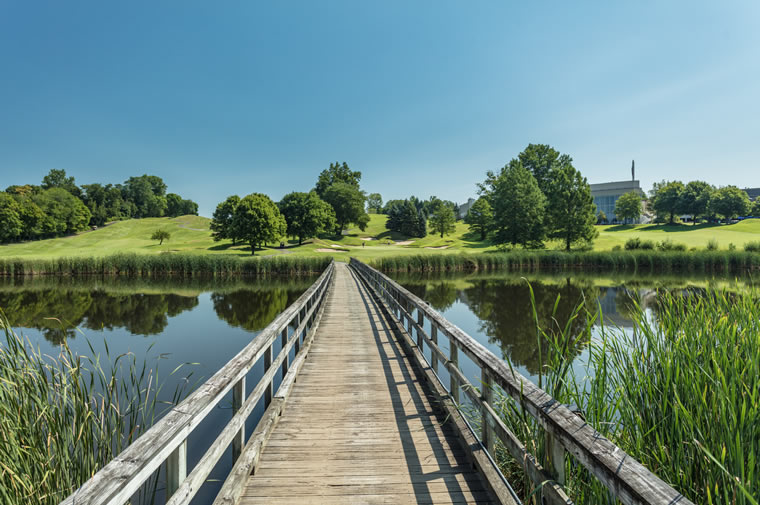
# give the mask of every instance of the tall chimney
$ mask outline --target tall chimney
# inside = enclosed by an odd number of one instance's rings
[[[631,172],[632,176],[632,181],[635,181],[635,162],[636,161],[632,160]]]

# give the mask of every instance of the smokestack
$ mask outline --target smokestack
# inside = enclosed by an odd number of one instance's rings
[[[636,161],[632,160],[631,172],[632,176],[632,181],[635,181],[635,162]]]

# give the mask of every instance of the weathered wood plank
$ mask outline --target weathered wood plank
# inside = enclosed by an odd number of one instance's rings
[[[595,429],[517,372],[456,326],[448,321],[419,298],[381,273],[362,263],[352,259],[351,263],[363,277],[380,291],[393,310],[401,310],[400,318],[408,317],[403,307],[409,306],[416,310],[422,311],[431,324],[438,327],[438,333],[448,336],[452,343],[450,360],[455,362],[457,349],[462,351],[482,370],[488,370],[494,383],[522,405],[528,413],[532,416],[581,464],[585,467],[622,502],[628,505],[649,504],[666,505],[692,503],[686,498],[600,434]],[[452,391],[454,386],[452,377]]]

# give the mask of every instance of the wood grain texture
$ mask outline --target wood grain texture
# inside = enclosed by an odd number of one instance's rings
[[[455,426],[443,413],[440,396],[435,395],[415,372],[396,338],[390,321],[364,286],[346,265],[336,264],[333,285],[327,298],[325,311],[310,346],[282,413],[263,450],[238,504],[253,504],[430,503],[498,503],[479,472],[475,470],[459,440]]]
[[[375,286],[394,312],[403,321],[409,318],[411,311],[415,310],[423,313],[433,327],[437,328],[438,337],[447,336],[451,341],[450,362],[457,363],[459,351],[463,352],[482,370],[488,371],[494,385],[498,385],[514,399],[552,435],[553,441],[564,449],[610,490],[613,495],[626,505],[650,504],[655,505],[692,504],[689,500],[599,433],[594,428],[520,374],[455,325],[445,319],[425,302],[380,272],[352,258],[351,264],[371,285]],[[455,374],[451,374],[451,394],[457,401],[459,390]],[[537,476],[545,472],[533,467],[533,474]],[[482,407],[483,398],[473,401]],[[502,435],[506,435],[503,431],[496,429]],[[489,416],[487,407],[483,411]],[[555,452],[561,454],[558,447]]]

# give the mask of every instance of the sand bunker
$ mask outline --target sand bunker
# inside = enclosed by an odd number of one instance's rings
[[[411,240],[406,240],[404,241],[399,241],[395,242],[395,245],[401,245],[401,246],[405,245],[409,245],[413,243],[415,241]]]
[[[376,238],[372,237],[361,237],[360,240],[369,241],[377,240]]]
[[[426,249],[432,249],[439,250],[446,249],[450,246],[447,246],[443,245],[445,246],[431,247],[423,247]]]
[[[336,252],[348,252],[348,249],[343,249],[321,248],[317,248],[319,249],[314,249],[318,252],[325,252],[329,253]]]

